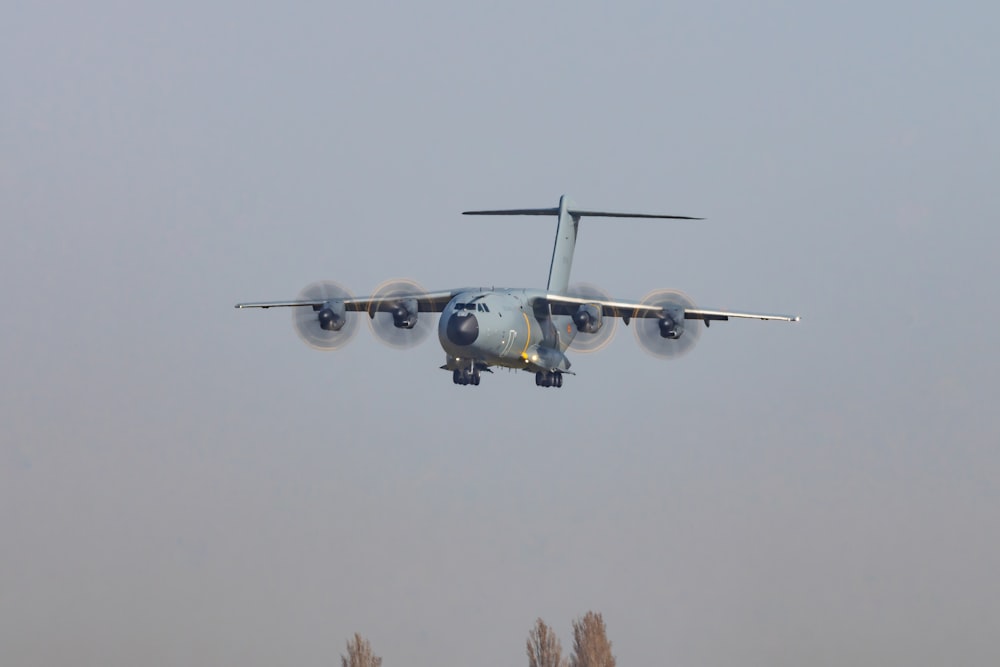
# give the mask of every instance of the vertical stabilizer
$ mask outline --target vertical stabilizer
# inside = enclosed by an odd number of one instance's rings
[[[577,209],[565,194],[560,199],[558,208],[534,208],[464,211],[463,215],[522,215],[543,216],[556,215],[558,219],[556,234],[547,287],[550,292],[565,294],[568,288],[571,268],[580,218],[584,216],[611,218],[649,218],[695,220],[702,219],[684,216],[653,214],[612,212],[606,211]]]
[[[568,288],[571,268],[577,235],[580,216],[573,214],[570,210],[572,203],[567,196],[563,194],[560,198],[558,210],[558,221],[547,287],[550,292],[565,293]]]

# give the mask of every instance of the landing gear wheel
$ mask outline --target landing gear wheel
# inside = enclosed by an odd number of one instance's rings
[[[536,386],[547,387],[555,387],[557,388],[562,387],[563,382],[562,378],[563,374],[558,371],[552,372],[536,372]]]
[[[472,366],[453,369],[453,383],[465,386],[469,385],[478,386],[481,379],[480,368],[474,365],[470,365]]]

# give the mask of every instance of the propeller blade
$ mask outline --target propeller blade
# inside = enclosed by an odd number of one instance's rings
[[[701,320],[684,320],[684,310],[694,308],[694,302],[686,295],[679,291],[667,289],[659,289],[650,293],[642,300],[642,304],[662,307],[664,317],[635,317],[633,321],[636,338],[642,348],[651,355],[660,358],[673,359],[684,355],[694,347],[704,326]],[[675,338],[662,335],[671,330],[671,323],[679,335]]]
[[[388,280],[377,288],[372,296],[373,303],[369,308],[371,330],[377,338],[388,346],[399,349],[411,348],[424,341],[434,326],[433,313],[429,312],[418,313],[416,300],[412,298],[426,292],[417,282],[405,279]],[[389,299],[390,303],[376,304],[375,301]]]
[[[600,351],[608,345],[614,336],[618,322],[616,317],[603,317],[600,329],[595,333],[588,333],[578,330],[569,347],[573,351],[583,353],[590,353]],[[570,296],[578,298],[591,299],[598,301],[611,301],[610,295],[601,288],[587,283],[578,283],[570,286],[567,291]]]
[[[346,345],[356,333],[358,325],[358,317],[353,314],[346,314],[336,308],[320,308],[316,310],[309,307],[294,307],[292,311],[293,322],[296,332],[305,343],[315,349],[325,351],[337,350]],[[299,300],[329,301],[335,306],[336,301],[351,298],[350,293],[340,285],[331,281],[319,281],[306,286],[299,294]]]

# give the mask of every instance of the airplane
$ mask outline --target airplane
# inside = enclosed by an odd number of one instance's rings
[[[699,309],[685,294],[674,290],[654,290],[640,302],[614,300],[597,288],[585,284],[570,286],[569,277],[581,218],[643,218],[701,220],[687,216],[623,213],[581,209],[563,194],[557,207],[464,211],[464,215],[491,216],[555,216],[558,222],[546,288],[465,288],[428,292],[410,280],[384,282],[371,296],[353,297],[339,284],[325,280],[305,287],[297,300],[237,303],[236,309],[287,307],[293,309],[295,328],[306,343],[319,350],[341,349],[355,334],[361,313],[367,313],[373,333],[390,346],[411,347],[422,341],[433,326],[431,314],[439,314],[438,338],[447,358],[441,368],[450,372],[455,385],[478,386],[483,373],[499,367],[534,373],[537,387],[562,387],[564,374],[575,375],[565,351],[591,352],[603,348],[612,338],[618,318],[627,326],[634,319],[636,336],[643,349],[657,357],[670,358],[686,353],[698,339],[703,324],[737,318],[798,322],[798,316]]]

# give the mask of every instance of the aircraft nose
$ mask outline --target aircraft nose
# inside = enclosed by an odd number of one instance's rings
[[[479,324],[475,315],[471,313],[461,315],[453,314],[448,321],[446,331],[447,338],[456,345],[465,346],[472,344],[478,338],[479,332]]]

